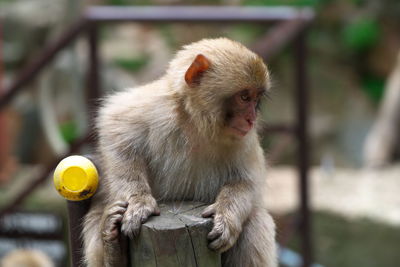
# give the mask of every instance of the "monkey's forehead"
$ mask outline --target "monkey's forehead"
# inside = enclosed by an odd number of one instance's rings
[[[178,51],[173,61],[178,61],[183,64],[183,61],[188,61],[183,65],[191,64],[191,62],[198,54],[202,54],[207,57],[210,61],[228,63],[234,64],[236,62],[241,61],[252,60],[255,62],[261,59],[253,52],[240,43],[226,38],[218,38],[216,39],[204,39],[200,41],[192,43],[183,47],[182,49]]]
[[[211,61],[210,74],[216,79],[220,78],[227,82],[232,82],[236,83],[240,87],[263,88],[269,87],[269,73],[267,68],[261,59],[255,55],[252,57],[236,57],[231,59],[221,60],[215,60],[213,64]]]
[[[262,59],[254,53],[241,44],[226,38],[220,38],[216,39],[206,39],[184,46],[182,50],[178,51],[175,57],[171,62],[167,72],[173,77],[177,77],[180,72],[182,77],[197,55],[202,54],[210,61],[210,68],[206,71],[205,76],[212,77],[214,81],[221,79],[226,83],[227,81],[235,84],[240,87],[268,87],[269,75],[268,70]]]
[[[226,38],[219,38],[217,39],[204,39],[186,46],[185,45],[181,51],[177,53],[183,56],[187,54],[188,57],[194,57],[198,54],[202,54],[212,61],[220,61],[224,63],[229,63],[233,64],[239,61],[251,61],[248,63],[259,63],[259,57],[255,53],[251,51],[243,45],[239,43]]]

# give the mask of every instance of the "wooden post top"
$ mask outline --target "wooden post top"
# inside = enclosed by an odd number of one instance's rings
[[[211,229],[213,224],[211,218],[202,218],[201,213],[207,205],[202,203],[190,202],[176,202],[159,205],[161,212],[160,216],[152,216],[147,222],[142,225],[140,235],[135,239],[130,241],[130,260],[131,266],[152,267],[221,267],[221,258],[219,254],[209,249],[208,247],[207,235]]]

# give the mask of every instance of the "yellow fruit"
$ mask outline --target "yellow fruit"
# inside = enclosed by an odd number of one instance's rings
[[[74,201],[78,201],[86,199],[92,196],[96,192],[98,184],[98,173],[96,168],[94,164],[88,159],[82,156],[69,156],[61,161],[56,168],[54,174],[54,184],[57,191],[66,199]]]

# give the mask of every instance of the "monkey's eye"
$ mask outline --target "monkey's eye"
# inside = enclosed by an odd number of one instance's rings
[[[242,100],[246,102],[250,101],[250,97],[245,95],[242,95],[241,97],[241,101]]]
[[[248,90],[244,91],[244,92],[240,94],[240,99],[245,102],[249,102],[251,99],[251,98],[248,92],[246,91]]]

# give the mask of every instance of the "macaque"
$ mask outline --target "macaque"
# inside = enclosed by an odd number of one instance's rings
[[[165,75],[158,80],[137,88],[130,88],[106,98],[97,116],[98,147],[103,175],[99,191],[92,200],[92,206],[84,221],[84,253],[87,266],[123,266],[124,257],[120,245],[121,233],[133,239],[138,235],[141,226],[150,216],[159,214],[157,201],[198,201],[210,204],[201,215],[213,218],[213,227],[208,236],[209,248],[222,253],[224,267],[277,267],[274,222],[262,203],[262,196],[266,174],[266,163],[256,130],[259,104],[270,86],[269,72],[262,59],[239,43],[225,38],[202,40],[183,47],[170,63]]]
[[[16,249],[6,254],[0,261],[0,266],[3,267],[54,267],[55,265],[49,257],[44,253],[38,250],[30,249]]]

